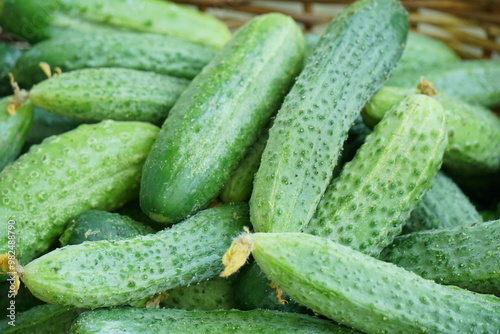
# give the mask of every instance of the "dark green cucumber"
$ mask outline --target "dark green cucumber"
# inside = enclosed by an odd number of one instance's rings
[[[441,92],[434,96],[442,105],[445,111],[447,119],[448,135],[449,144],[445,153],[443,164],[446,170],[463,175],[484,175],[500,170],[500,118],[496,117],[489,109],[476,105],[472,105],[452,96]],[[393,106],[401,101],[404,97],[414,93],[414,89],[407,89],[398,87],[386,86],[379,91],[363,109],[363,115],[367,123],[374,125],[381,119],[383,114]]]
[[[11,45],[4,42],[0,41],[0,97],[7,96],[12,94],[12,88],[10,84],[10,79],[8,75],[18,58],[22,55],[23,51]]]
[[[317,207],[316,212],[303,231],[328,238],[373,256],[378,256],[381,250],[390,244],[395,236],[401,233],[402,227],[409,217],[412,210],[416,208],[423,195],[431,186],[432,180],[441,166],[443,154],[447,143],[447,137],[444,112],[442,106],[434,98],[421,94],[415,94],[406,98],[398,105],[386,113],[383,119],[366,138],[364,143],[351,161],[344,165],[338,177],[329,185]]]
[[[85,309],[68,307],[57,305],[44,304],[46,305],[42,305],[36,306],[26,311],[17,314],[14,318],[14,320],[6,320],[0,321],[0,332],[4,334],[63,334],[67,333],[71,326],[72,322],[76,319],[78,315],[85,311]]]
[[[0,171],[8,164],[15,160],[21,151],[32,123],[33,117],[33,105],[29,100],[24,102],[18,110],[16,110],[15,115],[12,115],[7,112],[7,107],[12,99],[12,95],[1,99],[0,100],[0,167]]]
[[[172,109],[162,128],[144,167],[141,188],[141,208],[153,219],[159,222],[173,223],[209,205],[219,193],[232,172],[279,106],[302,65],[304,44],[302,34],[297,24],[290,17],[277,13],[261,15],[249,21],[239,29],[228,43],[190,84]]]
[[[380,258],[385,261],[390,262],[415,273],[425,278],[433,280],[440,284],[455,285],[475,292],[500,295],[500,275],[499,271],[500,257],[500,220],[496,220],[469,225],[416,232],[396,237],[393,243],[383,251]]]
[[[46,139],[39,145],[32,146],[30,150],[0,172],[0,230],[7,231],[8,226],[13,226],[10,230],[15,237],[15,246],[16,256],[22,265],[45,252],[63,231],[66,221],[80,212],[92,209],[113,210],[137,195],[142,166],[159,129],[150,123],[105,121],[94,125],[81,125],[77,129]],[[0,233],[0,253],[11,253],[14,248],[7,233]]]
[[[50,37],[50,26],[64,26],[73,18],[130,30],[162,34],[179,37],[188,40],[217,47],[221,47],[230,38],[230,31],[224,23],[212,16],[184,5],[177,4],[173,2],[157,0],[110,0],[103,2],[96,0],[3,0],[3,11],[0,17],[0,23],[5,30],[16,34],[32,42]]]
[[[196,334],[200,333],[263,334],[292,333],[303,334],[311,334],[334,333],[338,334],[357,333],[349,328],[339,326],[327,320],[311,316],[292,313],[264,310],[243,311],[235,310],[203,311],[191,311],[167,309],[120,308],[96,310],[83,313],[74,323],[69,333],[74,334],[101,333],[120,333],[125,332],[150,334]]]
[[[462,225],[468,225],[472,223],[479,223],[484,221],[475,206],[453,180],[441,171],[437,173],[432,181],[432,185],[429,191],[427,191],[416,209],[411,214],[409,219],[405,224],[403,228],[403,233],[407,233],[438,228],[451,228]]]
[[[433,83],[435,88],[439,91],[461,99],[468,103],[481,105],[487,107],[495,106],[500,104],[500,60],[490,59],[481,59],[479,60],[463,60],[459,62],[453,62],[444,64],[440,64],[412,71],[409,70],[393,76],[387,81],[387,85],[392,86],[406,88],[413,88],[422,75],[427,80]]]
[[[136,121],[146,121],[157,124],[161,124],[167,116],[170,109],[188,85],[189,80],[155,73],[121,68],[92,68],[72,71],[45,80],[32,87],[30,94],[30,99],[34,105],[55,113],[84,121],[100,121],[106,119]]]
[[[500,321],[500,299],[492,295],[483,295],[452,286],[445,286],[423,278],[393,264],[384,262],[327,239],[303,233],[256,233],[246,235],[235,242],[253,249],[252,254],[264,273],[279,287],[292,298],[311,309],[317,313],[366,333],[451,333],[497,333]]]
[[[67,222],[65,230],[59,239],[61,246],[80,244],[85,241],[112,240],[120,240],[147,234],[154,233],[153,229],[126,216],[101,210],[89,210],[78,214]]]
[[[118,32],[95,33],[84,33],[73,35],[70,39],[66,36],[50,39],[36,44],[19,58],[12,70],[17,82],[22,88],[29,89],[35,84],[45,79],[45,75],[39,66],[39,62],[45,62],[52,68],[59,67],[64,72],[85,68],[111,67],[126,68],[152,72],[190,79],[197,75],[201,70],[213,57],[216,51],[212,48],[173,37],[160,35],[117,31]]]
[[[257,231],[300,231],[313,215],[314,211],[330,180],[349,129],[365,104],[387,79],[401,54],[408,29],[407,14],[399,2],[391,0],[361,0],[350,6],[333,20],[317,45],[313,54],[281,106],[269,134],[269,140],[263,153],[260,167],[256,175],[250,205],[253,228]]]
[[[143,306],[149,298],[173,288],[194,284],[216,276],[222,267],[220,259],[234,237],[244,226],[249,224],[247,204],[222,206],[205,210],[170,228],[153,234],[115,241],[97,241],[68,246],[54,250],[34,260],[24,267],[22,278],[24,283],[36,297],[49,303],[88,308],[106,307],[122,305]]]

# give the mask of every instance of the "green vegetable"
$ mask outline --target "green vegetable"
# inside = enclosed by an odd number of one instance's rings
[[[162,128],[145,165],[141,185],[141,206],[144,212],[158,222],[171,223],[176,222],[208,206],[218,194],[248,149],[276,111],[302,65],[304,44],[301,31],[292,19],[282,14],[275,13],[267,15],[261,15],[249,21],[239,29],[228,43],[190,84],[172,109]]]
[[[269,134],[269,139],[263,153],[260,167],[256,175],[250,205],[251,220],[255,231],[300,231],[310,219],[331,178],[349,129],[365,104],[387,79],[400,56],[408,28],[408,22],[406,12],[399,2],[391,0],[362,0],[351,5],[333,20],[317,45],[308,63],[300,74],[277,114]]]
[[[7,74],[9,73],[19,57],[23,54],[23,51],[11,45],[4,42],[0,41],[0,96],[6,96],[12,94],[12,88],[10,84],[10,79]]]

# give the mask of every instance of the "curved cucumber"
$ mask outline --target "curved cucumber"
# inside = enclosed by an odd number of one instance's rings
[[[94,125],[82,125],[76,129],[47,139],[39,145],[32,146],[30,150],[0,172],[0,228],[5,232],[10,222],[14,227],[16,256],[22,265],[45,252],[62,232],[66,221],[78,213],[91,209],[111,210],[118,207],[135,195],[136,195],[143,163],[158,132],[158,127],[147,123],[105,121]],[[7,233],[0,233],[0,253],[7,253],[12,250]]]
[[[350,329],[336,325],[327,320],[305,315],[266,310],[241,311],[237,310],[201,311],[192,311],[165,309],[121,308],[90,311],[84,313],[75,321],[69,333],[75,334],[98,333],[114,333],[125,332],[152,334],[220,333],[243,334],[253,333],[258,334],[292,333],[303,334],[321,334],[325,333],[340,334],[357,333]]]
[[[152,72],[190,79],[197,75],[201,70],[213,57],[216,50],[212,48],[174,37],[161,35],[116,31],[118,32],[94,33],[84,33],[50,39],[36,44],[22,55],[12,69],[14,76],[21,87],[29,89],[35,84],[47,78],[39,66],[39,62],[45,62],[52,68],[60,67],[62,73],[84,68],[100,68],[105,67],[126,68]]]
[[[441,105],[431,97],[420,94],[410,96],[385,114],[384,118],[366,138],[364,143],[351,161],[344,165],[339,176],[329,185],[317,207],[316,213],[303,231],[328,238],[370,255],[377,256],[383,248],[390,244],[395,236],[401,233],[403,225],[420,201],[422,196],[431,186],[431,182],[441,165],[443,155],[447,142],[445,116]]]
[[[32,104],[29,100],[24,102],[14,115],[10,115],[6,110],[13,96],[9,96],[0,99],[0,167],[0,171],[8,164],[17,158],[24,144],[32,123],[34,109]]]
[[[499,272],[500,254],[499,242],[500,238],[500,220],[486,222],[452,228],[445,228],[416,232],[396,237],[393,243],[382,252],[381,259],[413,272],[425,278],[433,280],[441,284],[454,285],[477,292],[500,295],[500,276]]]
[[[140,236],[134,238],[115,241],[96,241],[59,248],[38,258],[26,265],[21,278],[26,286],[36,297],[49,303],[89,308],[106,307],[122,305],[143,305],[152,296],[177,287],[195,284],[215,276],[222,268],[220,258],[229,245],[233,237],[241,231],[244,225],[249,225],[247,204],[222,206],[202,211],[183,222],[155,234]]]
[[[311,217],[330,180],[349,130],[364,105],[386,80],[400,57],[408,28],[408,22],[406,12],[399,2],[391,0],[361,0],[351,5],[333,20],[317,45],[308,63],[300,74],[277,114],[269,134],[269,139],[262,156],[261,164],[255,178],[250,207],[253,227],[257,231],[300,231]]]
[[[272,113],[276,111],[302,65],[304,43],[301,31],[292,19],[282,14],[275,13],[256,17],[240,28],[229,42],[190,84],[172,109],[162,128],[145,165],[141,186],[141,208],[153,219],[159,222],[172,223],[180,220],[207,206],[219,193],[234,169],[270,119]]]
[[[474,205],[453,180],[442,172],[438,172],[432,181],[432,185],[429,191],[427,191],[416,209],[411,214],[409,219],[403,227],[403,233],[406,233],[439,228],[451,228],[462,225],[468,225],[472,223],[478,223],[484,221]]]
[[[253,248],[252,255],[263,271],[273,282],[294,299],[316,312],[341,323],[351,326],[367,334],[372,333],[496,333],[500,319],[500,299],[491,295],[482,295],[451,286],[440,285],[395,265],[381,261],[347,247],[319,237],[303,233],[255,233],[238,240]]]
[[[85,241],[112,240],[120,240],[151,233],[155,233],[153,229],[126,216],[101,210],[89,210],[81,213],[72,218],[67,222],[65,230],[59,239],[61,246],[79,244]]]
[[[463,175],[475,175],[488,174],[500,170],[500,118],[496,117],[489,109],[476,105],[472,105],[445,93],[432,96],[441,103],[446,113],[449,143],[444,156],[443,165],[448,170]],[[363,116],[368,123],[373,125],[381,119],[384,113],[407,96],[413,94],[416,90],[397,87],[386,86],[379,91],[363,109]]]
[[[81,69],[59,75],[43,81],[34,86],[30,92],[30,98],[33,104],[49,111],[62,115],[85,121],[100,121],[105,119],[139,121],[147,121],[152,123],[161,124],[167,116],[168,112],[188,85],[189,80],[155,73],[121,68],[97,68],[95,69]]]

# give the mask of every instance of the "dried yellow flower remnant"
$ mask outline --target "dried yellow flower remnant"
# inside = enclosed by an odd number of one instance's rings
[[[283,294],[283,290],[282,290],[273,282],[272,282],[268,285],[272,288],[275,289],[276,298],[279,304],[281,305],[285,305],[288,301],[282,298]]]
[[[22,269],[15,257],[9,254],[0,254],[0,273],[9,275],[14,278],[14,295],[17,295],[20,285],[19,272],[22,272]]]
[[[430,96],[436,95],[439,93],[438,92],[433,85],[432,82],[425,80],[425,78],[424,77],[420,77],[420,80],[417,86],[417,89],[423,94]]]
[[[253,243],[251,240],[251,235],[248,228],[245,227],[245,233],[233,241],[230,247],[223,256],[222,261],[225,268],[220,275],[222,277],[227,277],[229,276],[238,270],[245,264],[251,253],[253,249]]]
[[[161,303],[162,302],[168,298],[169,294],[166,292],[160,294],[156,294],[148,300],[148,301],[145,305],[146,308],[159,308]]]
[[[53,73],[49,64],[44,62],[40,62],[39,65],[39,66],[47,77],[47,78],[51,78],[56,76],[62,74],[62,70],[58,67],[55,68],[55,73]]]
[[[9,103],[6,110],[9,115],[13,116],[16,114],[16,110],[18,110],[21,106],[29,97],[29,93],[25,90],[21,90],[18,85],[14,78],[14,76],[10,73],[9,72],[10,84],[14,93],[13,97]]]

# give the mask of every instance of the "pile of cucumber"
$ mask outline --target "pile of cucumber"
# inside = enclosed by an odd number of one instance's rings
[[[295,20],[280,13],[259,14],[232,33],[219,19],[187,6],[161,0],[5,0],[0,2],[0,27],[13,38],[29,46],[21,49],[4,42],[0,47],[0,310],[0,333],[500,333],[500,119],[494,110],[500,106],[500,60],[463,60],[447,45],[409,30],[408,15],[399,0],[357,0],[331,21],[323,34],[304,35]]]

